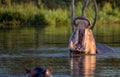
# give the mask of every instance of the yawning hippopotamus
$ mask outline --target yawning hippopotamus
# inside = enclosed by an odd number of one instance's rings
[[[103,51],[108,51],[106,50],[112,51],[112,49],[107,46],[101,44],[97,44],[96,46],[96,43],[92,33],[92,29],[89,28],[90,24],[91,24],[89,20],[90,19],[88,19],[84,17],[78,17],[74,19],[73,24],[75,25],[76,29],[73,33],[70,39],[69,43],[69,47],[70,51],[77,52],[84,52],[86,54],[96,54],[97,52],[100,53]],[[96,47],[97,46],[99,47]]]

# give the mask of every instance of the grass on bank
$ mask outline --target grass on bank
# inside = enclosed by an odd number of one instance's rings
[[[3,28],[7,26],[7,27],[12,25],[14,27],[20,26],[25,24],[28,25],[61,25],[70,24],[70,11],[66,9],[61,9],[61,8],[50,10],[52,9],[43,9],[45,8],[41,9],[38,8],[34,5],[30,4],[26,4],[16,5],[15,4],[10,7],[0,7],[0,27],[4,27]],[[103,8],[98,7],[98,18],[97,22],[100,23],[116,23],[120,22],[120,13],[119,15],[120,11],[119,8],[112,9],[112,5],[111,7],[110,3],[106,3],[103,7]],[[92,7],[91,9],[92,5],[89,6],[91,7],[87,7],[86,12],[86,14],[85,15],[93,21],[94,15],[94,11]],[[75,10],[75,16],[80,16],[81,14],[81,6],[82,4],[80,2],[76,5]]]

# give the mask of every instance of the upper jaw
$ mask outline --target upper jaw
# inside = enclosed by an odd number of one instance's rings
[[[78,30],[80,33],[81,35],[81,33],[84,34],[85,32],[85,28],[78,28]]]

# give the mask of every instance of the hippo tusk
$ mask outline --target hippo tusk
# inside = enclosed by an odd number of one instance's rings
[[[82,16],[85,16],[85,9],[89,2],[89,0],[84,0],[84,3],[82,7]]]
[[[89,26],[91,27],[89,28],[93,30],[94,26],[95,26],[98,14],[97,9],[97,4],[96,0],[93,0],[94,6],[95,16],[94,21],[92,25],[93,26]],[[84,18],[85,14],[85,9],[89,2],[89,0],[84,0],[84,3],[82,9],[82,15]]]
[[[90,25],[90,29],[92,29],[92,31],[96,23],[98,15],[97,7],[97,3],[96,0],[93,0],[94,5],[95,15],[94,21],[92,25],[91,27]]]

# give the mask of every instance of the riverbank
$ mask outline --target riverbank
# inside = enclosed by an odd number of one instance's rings
[[[20,27],[20,25],[56,25],[54,26],[59,25],[66,25],[70,24],[70,10],[68,9],[60,9],[62,8],[54,9],[47,9],[41,8],[41,9],[35,6],[36,5],[28,4],[15,5],[15,4],[10,7],[1,7],[0,10],[0,28],[3,27],[1,28],[10,27],[8,26],[13,27]],[[99,24],[103,23],[102,24],[108,23],[106,24],[111,23],[120,23],[120,13],[119,15],[120,10],[116,7],[115,9],[112,9],[111,5],[108,3],[107,3],[102,7],[104,8],[98,8],[98,18],[97,23]],[[89,7],[86,9],[90,12],[86,12],[86,15],[92,22],[94,17],[93,11],[94,12],[91,7]],[[78,3],[75,8],[76,12],[75,10],[75,16],[77,16],[81,15],[81,11],[77,11],[81,9],[81,3]]]

